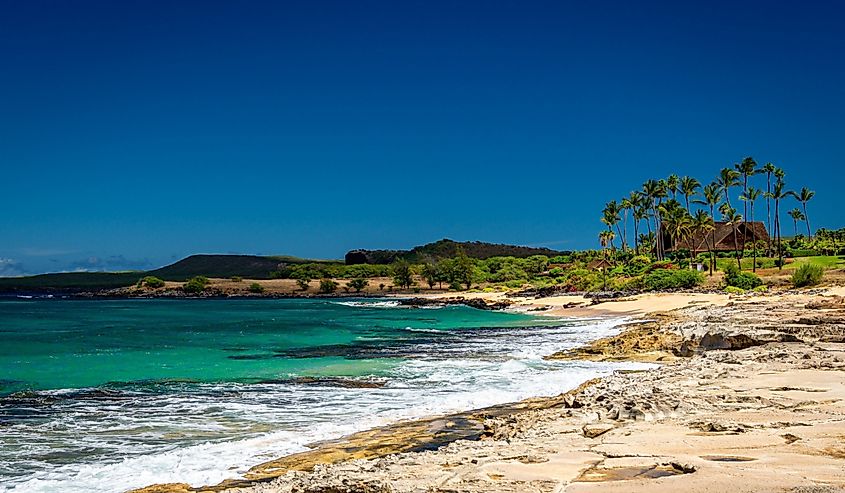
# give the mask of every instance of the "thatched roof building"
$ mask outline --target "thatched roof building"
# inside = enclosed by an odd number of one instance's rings
[[[696,234],[691,238],[682,242],[678,245],[674,245],[668,235],[663,234],[667,252],[678,249],[687,249],[696,253],[710,251],[734,251],[738,245],[740,249],[754,241],[767,241],[769,237],[765,226],[761,221],[739,223],[736,227],[725,222],[714,222],[715,229],[703,234]]]

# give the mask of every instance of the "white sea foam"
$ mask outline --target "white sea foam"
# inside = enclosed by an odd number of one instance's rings
[[[618,320],[549,327],[480,330],[465,338],[454,338],[396,366],[386,387],[374,389],[299,386],[287,384],[221,384],[204,386],[206,392],[165,394],[144,405],[136,403],[134,412],[119,404],[104,408],[97,402],[79,404],[60,425],[79,427],[79,441],[90,441],[92,448],[107,439],[117,443],[114,448],[126,457],[112,462],[76,463],[47,468],[31,476],[0,487],[0,491],[29,492],[117,492],[154,483],[185,482],[195,485],[210,484],[244,473],[250,466],[276,457],[304,450],[307,444],[404,419],[477,408],[539,396],[557,395],[593,377],[607,374],[618,368],[642,368],[650,365],[549,361],[541,356],[617,332]],[[192,445],[162,447],[161,442],[140,437],[197,436]],[[35,444],[33,456],[43,451]]]
[[[372,301],[369,300],[365,301],[341,301],[333,302],[333,304],[352,307],[375,308],[395,308],[400,306],[400,302],[395,300],[383,301]]]

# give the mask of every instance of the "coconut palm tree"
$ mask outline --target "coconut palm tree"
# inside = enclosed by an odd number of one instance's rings
[[[720,206],[720,211],[723,220],[727,225],[731,226],[734,238],[735,254],[739,270],[741,270],[741,259],[739,253],[739,244],[737,236],[738,228],[743,221],[743,217],[737,213],[737,211],[728,204],[725,203]]]
[[[797,222],[805,220],[805,216],[801,210],[797,207],[790,210],[786,212],[793,220],[793,236],[796,237],[798,236],[797,227]]]
[[[599,238],[605,257],[606,255],[606,249],[609,245],[612,250],[613,248],[613,240],[615,235],[611,229],[606,231],[601,231],[599,234]]]
[[[632,191],[627,198],[623,199],[623,204],[627,206],[627,210],[630,210],[633,219],[634,237],[634,253],[639,254],[638,236],[639,232],[639,221],[643,219],[641,211],[643,208],[643,201],[642,197],[639,193]],[[626,224],[627,222],[627,215],[626,217]]]
[[[700,208],[692,217],[691,226],[691,238],[706,238],[707,234],[715,229],[713,217]],[[690,243],[691,259],[691,266],[696,252],[694,250],[695,246]],[[708,242],[705,240],[708,249],[708,253],[712,256],[712,250]]]
[[[750,212],[750,222],[752,226],[752,234],[754,237],[752,241],[753,253],[753,263],[752,270],[756,273],[757,246],[756,235],[754,232],[754,205],[756,200],[758,200],[762,191],[753,187],[748,187],[745,192],[739,199],[743,200],[749,208]],[[745,234],[742,236],[745,243]],[[743,251],[746,245],[743,242]]]
[[[622,213],[622,240],[623,250],[624,252],[627,242],[627,228],[629,213],[633,210],[633,205],[628,197],[623,197],[620,201],[620,209]]]
[[[802,187],[801,191],[798,193],[793,192],[790,194],[794,197],[802,204],[804,220],[806,222],[808,237],[809,240],[812,240],[812,236],[811,231],[810,224],[807,213],[807,203],[815,196],[815,192],[810,190],[806,187]]]
[[[692,218],[686,210],[675,200],[672,199],[660,205],[661,224],[663,225],[663,229],[668,235],[677,253],[681,244],[688,239],[691,232]]]
[[[685,176],[680,179],[679,190],[684,197],[687,212],[690,213],[690,199],[698,193],[697,190],[701,188],[701,184],[696,178]]]
[[[776,168],[770,161],[762,167],[760,172],[766,174],[767,186],[766,191],[764,194],[766,200],[767,220],[766,225],[769,236],[767,242],[767,254],[771,254],[771,242],[772,226],[770,202],[771,186],[771,178]]]
[[[739,174],[735,169],[728,168],[721,169],[716,181],[724,195],[725,201],[729,207],[731,207],[730,196],[730,189],[735,186],[739,186]]]
[[[671,174],[666,180],[666,187],[667,191],[671,193],[673,199],[676,199],[677,192],[679,191],[680,178],[675,174]]]
[[[796,237],[798,236],[797,229],[797,225],[798,221],[801,221],[805,220],[805,216],[799,208],[795,208],[787,212],[789,216],[793,219],[794,225],[794,236]]]
[[[702,192],[703,199],[695,200],[696,203],[709,207],[711,218],[715,218],[715,210],[719,203],[721,194],[721,187],[716,181],[703,187]],[[710,275],[712,276],[715,269],[715,259],[713,249],[715,246],[715,229],[714,227],[712,239],[712,242],[708,242],[708,250],[710,253]]]
[[[621,233],[619,230],[619,222],[621,221],[620,212],[621,210],[616,200],[612,200],[606,204],[603,213],[602,222],[608,226],[611,232],[614,226],[621,237]],[[624,237],[622,240],[622,244],[623,252],[625,249]]]
[[[745,158],[739,163],[734,165],[739,175],[742,179],[742,184],[743,188],[742,193],[744,196],[748,191],[748,178],[757,173],[757,168],[756,170],[757,163],[751,156]],[[743,217],[748,218],[748,203],[744,202]],[[743,231],[743,254],[744,252],[744,246],[746,242],[746,228]]]
[[[655,243],[655,252],[658,259],[662,259],[661,239],[660,228],[660,218],[658,212],[658,207],[662,199],[666,197],[666,182],[663,180],[648,180],[643,186],[643,193],[647,198],[651,204],[651,208],[654,219]]]
[[[782,169],[776,168],[773,173],[776,179],[771,192],[766,195],[774,201],[774,223],[773,223],[777,245],[779,261],[779,270],[782,270],[783,264],[783,259],[782,238],[780,225],[779,210],[780,201],[793,194],[793,193],[785,190],[785,184],[783,180],[785,174]]]

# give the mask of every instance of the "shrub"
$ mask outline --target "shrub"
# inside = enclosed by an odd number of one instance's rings
[[[195,294],[200,293],[205,290],[206,286],[209,282],[207,277],[203,276],[198,276],[189,280],[184,284],[182,288],[186,293]]]
[[[820,255],[820,251],[809,249],[790,249],[786,252],[789,257],[805,257],[816,256]]]
[[[233,282],[234,282],[238,283],[243,281],[243,278],[240,276],[233,276],[229,279]]]
[[[764,285],[762,285],[753,289],[752,291],[759,293],[763,293],[768,291],[768,287]]]
[[[356,278],[348,282],[348,286],[356,291],[356,293],[360,293],[365,287],[369,285],[369,281],[363,278]]]
[[[263,293],[265,289],[262,285],[256,282],[253,283],[249,285],[249,292],[254,293]]]
[[[657,269],[645,275],[642,280],[643,285],[646,290],[657,290],[674,289],[691,288],[696,286],[704,281],[704,276],[697,271],[689,270]]]
[[[753,289],[763,284],[762,280],[755,274],[748,272],[741,272],[735,264],[731,263],[725,266],[724,270],[726,286],[740,288],[744,290]]]
[[[811,286],[819,284],[823,278],[824,272],[823,268],[818,265],[808,263],[804,263],[798,267],[792,276],[792,282],[794,287],[800,287]]]
[[[338,287],[338,283],[333,280],[328,278],[325,278],[320,280],[319,292],[323,294],[330,294],[335,292]]]
[[[165,282],[159,278],[152,276],[149,276],[142,278],[139,284],[153,289],[160,288],[165,286]]]
[[[747,291],[746,290],[738,287],[732,286],[727,286],[724,290],[725,293],[730,294],[743,294]]]
[[[305,278],[300,278],[296,280],[296,282],[301,291],[306,291],[308,290],[311,279]]]

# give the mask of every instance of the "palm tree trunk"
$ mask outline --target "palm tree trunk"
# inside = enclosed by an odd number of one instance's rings
[[[711,278],[715,269],[715,229],[715,219],[714,221],[714,227],[712,231],[712,245],[708,243],[708,251],[710,255],[710,274]],[[711,218],[715,217],[715,205],[710,205]]]
[[[748,175],[744,175],[743,178],[744,181],[743,186],[743,195],[747,200],[748,196]],[[743,231],[742,242],[742,251],[741,258],[744,257],[745,248],[747,240],[746,236],[747,230],[745,227]],[[744,202],[744,208],[743,221],[746,221],[748,217],[748,201],[746,200],[742,202]]]
[[[813,240],[812,239],[810,224],[808,214],[807,216],[806,202],[802,203],[803,208],[805,221],[807,226],[808,238],[809,240]]]
[[[751,202],[750,208],[751,216],[750,216],[752,227],[752,238],[753,258],[753,262],[752,271],[756,273],[756,261],[757,257],[756,238],[756,233],[753,228],[754,220],[754,202]]]
[[[779,199],[775,199],[775,225],[777,246],[778,250],[779,264],[779,271],[781,271],[783,267],[783,253],[782,248],[780,227],[779,214]]]
[[[633,223],[634,229],[634,254],[637,255],[639,254],[638,235],[638,224],[639,220],[638,220],[635,215]]]
[[[771,221],[771,216],[770,201],[769,194],[771,194],[771,173],[767,173],[767,193],[766,197],[767,213],[767,255],[771,255],[771,236],[773,233]]]
[[[624,254],[626,250],[626,246],[624,237],[621,233],[621,231],[618,223],[616,223],[615,228],[616,226],[617,233],[620,235],[621,239],[621,247]]]
[[[738,230],[735,225],[732,225],[734,239],[735,249],[735,253],[738,266],[738,267],[740,271],[742,270],[741,263],[741,258],[739,255],[738,232]]]
[[[625,209],[623,213],[623,232],[622,239],[623,251],[624,253],[626,249],[627,239],[627,231],[628,213],[628,209]]]

